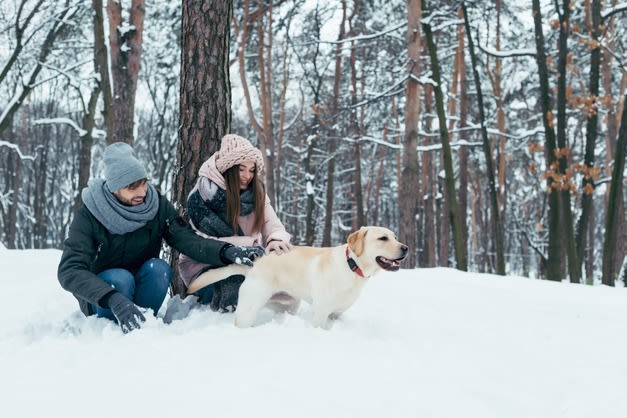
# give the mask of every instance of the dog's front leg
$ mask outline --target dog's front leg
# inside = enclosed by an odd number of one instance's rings
[[[326,324],[330,314],[333,311],[323,304],[319,304],[314,301],[312,304],[312,323],[314,327],[324,328],[327,329]]]

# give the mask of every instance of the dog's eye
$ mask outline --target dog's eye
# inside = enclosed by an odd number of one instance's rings
[[[384,241],[388,241],[388,237],[387,236],[383,236],[379,238],[379,240]]]

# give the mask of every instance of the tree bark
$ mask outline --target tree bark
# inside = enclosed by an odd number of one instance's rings
[[[456,268],[463,271],[467,271],[468,267],[467,260],[467,250],[465,247],[463,237],[463,228],[457,198],[455,187],[455,181],[453,168],[452,153],[450,145],[444,105],[443,92],[442,93],[440,70],[436,47],[431,29],[431,25],[429,21],[423,19],[422,24],[431,59],[431,66],[433,78],[435,85],[434,89],[442,147],[442,153],[444,161],[446,198],[449,206],[448,216],[453,230],[453,242],[455,250]],[[428,11],[427,1],[423,0],[423,12]]]
[[[623,99],[624,104],[616,148],[614,164],[610,186],[610,191],[605,224],[605,233],[603,250],[602,279],[602,283],[609,286],[614,286],[618,271],[616,267],[617,261],[617,253],[618,241],[623,239],[623,231],[617,228],[620,223],[619,217],[624,216],[620,209],[620,202],[623,198],[623,175],[625,167],[625,160],[627,153],[627,105],[627,94]],[[624,253],[619,255],[624,257]]]
[[[417,150],[418,138],[418,125],[420,110],[420,86],[417,80],[420,72],[421,39],[420,32],[420,22],[422,14],[421,0],[407,0],[408,14],[407,41],[408,47],[408,77],[405,96],[406,100],[404,114],[405,126],[401,173],[400,177],[398,194],[400,222],[399,229],[399,239],[410,247],[407,260],[407,267],[413,267],[417,265],[416,261],[417,242],[416,225],[417,203],[419,188],[419,171]]]
[[[339,129],[338,118],[340,94],[340,89],[342,77],[342,56],[341,52],[342,46],[341,41],[335,46],[335,63],[333,92],[331,108],[331,127],[330,131],[331,135],[327,137],[327,147],[328,157],[326,178],[327,188],[326,192],[325,215],[323,233],[322,246],[332,246],[331,238],[333,214],[335,195],[335,174],[336,156],[340,134]],[[345,39],[345,26],[347,18],[347,8],[346,1],[342,0],[342,17],[339,28],[338,41]]]
[[[586,131],[586,140],[584,160],[584,174],[582,182],[582,208],[576,231],[576,236],[577,254],[578,260],[584,260],[584,253],[587,243],[588,228],[593,209],[593,200],[595,185],[594,179],[595,151],[598,121],[598,102],[600,73],[601,51],[599,40],[601,33],[601,0],[592,0],[591,15],[591,26],[589,29],[591,37],[590,75],[589,82],[589,93],[590,107],[585,109],[587,118]]]
[[[498,194],[495,175],[493,166],[492,147],[490,143],[487,131],[483,101],[483,97],[478,70],[478,64],[474,50],[473,41],[465,3],[463,1],[462,6],[468,42],[468,49],[470,54],[477,96],[477,105],[479,112],[484,155],[485,157],[490,199],[490,206],[492,217],[492,228],[494,232],[493,239],[496,256],[496,273],[500,275],[505,275],[505,268],[503,244],[504,234],[498,203]]]
[[[467,71],[465,63],[464,52],[465,51],[464,30],[463,24],[458,26],[458,73],[460,89],[459,104],[459,126],[462,130],[459,135],[461,142],[467,142],[468,138],[468,131],[462,128],[467,127],[467,122],[469,113],[469,108]],[[460,215],[462,220],[468,219],[468,210],[469,179],[470,175],[469,170],[469,151],[468,147],[462,145],[459,149],[458,155],[459,161],[460,183]],[[469,251],[469,243],[468,225],[464,229],[464,245]],[[460,8],[458,17],[462,17],[463,12]]]
[[[113,84],[112,107],[105,112],[110,119],[112,132],[108,133],[108,143],[120,141],[133,144],[134,110],[138,76],[141,62],[143,29],[145,10],[145,0],[132,0],[128,25],[124,24],[122,14],[122,3],[117,0],[108,0],[107,7],[109,26],[109,46],[111,62],[110,66]]]
[[[357,70],[357,45],[355,41],[351,41],[350,58],[351,90],[351,106],[353,109],[351,112],[351,132],[356,139],[354,147],[354,156],[353,160],[355,169],[353,191],[354,189],[355,211],[355,220],[353,228],[355,230],[367,224],[364,206],[363,188],[362,181],[361,146],[359,139],[361,136],[361,122],[357,117],[357,110],[354,108],[357,103],[358,92],[357,81],[358,77]],[[349,30],[349,39],[358,36],[353,27],[353,21],[359,10],[360,6],[360,0],[353,0],[353,10],[348,20]]]
[[[104,106],[102,112],[107,138],[107,144],[114,142],[112,138],[114,129],[113,122],[113,118],[110,116],[113,108],[113,97],[109,67],[109,60],[105,38],[104,29],[104,25],[103,4],[102,0],[93,0],[94,18],[94,38],[95,60],[96,71],[99,74],[103,97]]]
[[[563,5],[561,13],[558,12],[560,24],[558,59],[557,92],[557,128],[558,176],[564,180],[558,190],[561,202],[560,212],[562,225],[562,237],[564,241],[567,255],[569,276],[572,283],[581,283],[581,264],[577,254],[576,242],[573,225],[573,217],[570,202],[572,179],[567,175],[568,159],[569,154],[566,134],[567,120],[566,110],[567,98],[567,83],[568,37],[570,30],[570,0],[563,0]]]
[[[232,13],[232,0],[225,0],[209,2],[202,0],[187,0],[183,2],[182,13],[180,107],[180,118],[179,141],[177,149],[177,167],[173,187],[174,202],[180,213],[184,214],[187,196],[195,184],[201,164],[219,148],[219,140],[231,130],[231,93],[229,69],[230,24]],[[172,259],[175,275],[172,286],[173,293],[185,295],[186,289],[178,274],[177,264],[178,254],[173,252]]]
[[[534,23],[536,46],[536,60],[540,85],[540,98],[543,114],[543,123],[545,131],[545,155],[547,163],[547,170],[556,170],[558,165],[555,153],[556,149],[556,141],[548,75],[547,60],[544,44],[544,36],[542,28],[542,16],[539,0],[532,0],[532,11]],[[553,178],[549,175],[547,179],[547,190],[549,194],[548,225],[548,233],[549,237],[547,263],[547,279],[557,281],[562,281],[561,256],[563,252],[562,243],[563,234],[560,228],[560,199],[558,191],[553,189]]]
[[[451,88],[451,95],[454,99],[449,100],[449,129],[454,130],[456,123],[454,118],[457,111],[458,127],[462,128],[458,134],[460,142],[464,143],[468,137],[467,131],[463,129],[467,124],[468,109],[467,96],[467,81],[464,52],[465,48],[465,28],[463,24],[458,24],[456,28],[457,45],[455,55]],[[459,165],[459,201],[460,215],[461,219],[468,219],[468,147],[463,145],[459,147],[458,155]],[[464,247],[468,249],[468,230],[466,226],[463,230]],[[463,10],[459,6],[457,14],[458,19],[463,20]]]

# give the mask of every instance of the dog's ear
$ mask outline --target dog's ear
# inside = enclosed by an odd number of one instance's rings
[[[354,232],[350,234],[347,241],[349,246],[351,250],[355,255],[359,256],[363,253],[365,244],[365,237],[368,230],[365,228],[360,228],[359,230]]]

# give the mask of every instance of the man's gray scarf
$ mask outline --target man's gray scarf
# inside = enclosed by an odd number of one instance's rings
[[[148,183],[148,188],[144,204],[133,206],[128,206],[121,203],[108,188],[103,179],[94,179],[89,182],[88,187],[84,188],[82,192],[82,199],[84,204],[99,222],[103,224],[106,229],[113,234],[122,235],[136,230],[142,227],[155,218],[159,207],[158,194],[152,185]]]
[[[235,235],[230,222],[227,218],[226,209],[226,191],[218,186],[206,177],[201,177],[198,182],[194,190],[190,193],[187,204],[187,211],[190,218],[196,227],[202,232],[210,236],[219,238]],[[249,188],[240,193],[240,216],[244,216],[253,212],[254,208],[254,200],[252,188]],[[237,235],[243,236],[244,234],[239,225]]]

